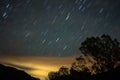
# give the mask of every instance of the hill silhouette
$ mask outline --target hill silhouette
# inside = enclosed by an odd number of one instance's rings
[[[18,70],[15,68],[7,66],[5,66],[1,64],[0,65],[0,80],[41,80],[36,78],[35,78],[29,75],[23,71],[19,70]]]

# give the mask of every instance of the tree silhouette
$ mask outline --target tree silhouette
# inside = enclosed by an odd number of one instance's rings
[[[83,54],[89,54],[95,57],[93,58],[98,62],[94,64],[93,68],[97,68],[95,69],[99,72],[100,70],[100,72],[102,71],[106,71],[106,69],[109,70],[115,67],[116,64],[117,66],[117,62],[120,61],[120,50],[119,41],[118,43],[117,39],[113,39],[108,35],[104,35],[106,34],[102,35],[101,37],[92,37],[88,38],[83,42],[82,43],[80,48],[79,48]]]
[[[64,66],[59,69],[58,72],[51,72],[48,74],[49,80],[120,80],[120,46],[118,41],[116,40],[118,39],[113,39],[108,35],[103,35],[100,37],[92,37],[88,38],[83,42],[82,43],[80,48],[79,48],[83,54],[76,58],[76,60],[71,66],[70,70]]]
[[[48,74],[48,78],[51,80],[61,80],[62,77],[62,80],[63,80],[67,78],[67,80],[68,80],[68,76],[70,73],[68,68],[64,66],[60,67],[61,68],[57,71],[59,72],[51,72]]]
[[[69,75],[69,69],[67,67],[63,66],[59,69],[59,72],[58,70],[59,75]]]
[[[72,67],[69,71],[69,69],[65,67],[61,67],[58,72],[50,72],[48,75],[49,80],[77,80],[81,79],[82,80],[86,80],[90,79],[91,74],[90,73],[89,71],[88,73],[88,68],[84,68],[84,70],[80,71],[74,70]]]
[[[90,73],[88,68],[86,67],[85,67],[80,71],[78,71],[73,68],[70,69],[71,79],[74,80],[89,80],[91,76],[91,73]]]
[[[49,80],[55,80],[58,76],[59,78],[59,76],[58,72],[49,72],[48,75]]]

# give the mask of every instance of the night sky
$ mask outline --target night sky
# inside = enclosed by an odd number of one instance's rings
[[[79,49],[81,42],[85,40],[86,37],[97,36],[99,36],[103,34],[108,34],[114,38],[117,38],[120,42],[120,0],[0,0],[0,55],[30,55],[51,56],[69,56],[74,55],[80,53]]]

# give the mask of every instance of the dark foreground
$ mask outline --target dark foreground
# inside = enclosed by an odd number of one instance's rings
[[[64,75],[66,74],[59,76],[60,75],[56,76],[55,75],[51,76],[53,75],[49,76],[50,80],[120,80],[120,67],[117,67],[117,68],[109,70],[109,71],[104,72],[92,75],[88,72],[87,71],[83,71],[79,72],[74,70],[71,70],[69,75]]]
[[[82,71],[84,72],[78,72],[73,70],[69,71],[72,73],[68,75],[65,75],[57,76],[49,80],[120,80],[120,67],[118,67],[109,71],[94,75],[90,75],[89,73]],[[23,71],[15,69],[16,68],[5,66],[0,64],[0,80],[41,80],[36,78],[35,78],[29,75]]]
[[[5,66],[0,64],[0,80],[41,80],[36,78],[35,78],[29,75],[23,71],[15,69],[16,68]]]

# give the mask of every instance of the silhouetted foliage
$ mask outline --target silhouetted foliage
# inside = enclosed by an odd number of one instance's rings
[[[69,75],[69,69],[67,67],[63,66],[58,70],[60,71],[56,72],[50,72],[48,75],[49,79],[52,80],[56,80],[56,77],[58,80],[60,76],[60,78],[68,77],[66,76]],[[64,76],[65,77],[63,77],[63,76]]]
[[[49,80],[81,80],[79,79],[83,80],[87,80],[90,79],[91,75],[92,74],[88,73],[87,69],[84,70],[79,72],[71,68],[70,70],[70,74],[66,75],[65,74],[63,75],[58,75],[59,70],[58,72],[54,72],[54,75],[53,72],[50,72],[48,78],[49,76]],[[51,74],[52,76],[53,77],[50,76]]]
[[[100,73],[102,71],[106,71],[102,69],[106,69],[109,70],[115,67],[116,64],[117,66],[117,62],[120,61],[120,46],[118,41],[116,40],[118,39],[113,39],[108,35],[103,35],[100,37],[92,37],[88,38],[83,42],[82,43],[80,48],[79,48],[83,54],[89,54],[95,57],[93,58],[98,62],[94,64],[94,68],[98,68],[97,64],[98,66],[99,64],[100,70],[99,68]]]
[[[72,68],[71,67],[70,71],[72,79],[73,80],[80,80],[78,79],[85,80],[89,80],[91,75],[91,74],[92,73],[88,72],[88,68],[83,68],[85,69],[81,71],[77,71]]]
[[[108,71],[96,74],[91,76],[91,80],[120,80],[120,67],[117,67]]]
[[[79,72],[80,71],[88,70],[86,71],[88,72],[92,72],[94,70],[91,69],[93,64],[95,63],[95,61],[91,56],[87,55],[80,55],[80,56],[76,58],[76,60],[71,66],[71,68]]]
[[[16,69],[12,67],[4,66],[0,64],[0,80],[41,80],[33,77],[32,77],[23,71],[19,70]]]
[[[80,48],[79,48],[83,54],[80,56],[76,58],[76,62],[74,62],[71,66],[70,70],[68,70],[68,68],[61,67],[58,72],[53,72],[49,73],[49,79],[52,80],[120,80],[120,48],[119,43],[115,38],[114,40],[108,35],[103,35],[100,37],[92,37],[88,38],[83,42],[82,43]],[[69,72],[69,74],[66,73]],[[94,74],[92,73],[95,72]],[[61,73],[63,74],[60,74]]]
[[[48,74],[48,78],[51,80],[55,80],[56,77],[60,77],[59,76],[58,72],[49,72]]]

